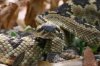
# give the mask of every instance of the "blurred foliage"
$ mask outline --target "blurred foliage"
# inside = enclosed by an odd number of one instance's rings
[[[27,26],[24,30],[24,31],[29,32],[31,32],[35,30],[35,29],[30,26]]]
[[[16,37],[17,35],[17,33],[16,32],[12,32],[9,34],[13,37]]]
[[[98,53],[99,46],[95,45],[94,46],[90,46],[90,47],[94,53]]]
[[[72,45],[78,49],[80,53],[81,54],[82,54],[84,49],[86,45],[85,46],[86,43],[77,37],[74,37],[74,39]]]
[[[72,38],[73,40],[71,45],[76,48],[79,52],[79,54],[82,54],[84,50],[87,46],[87,43],[86,42],[82,40],[77,37]],[[97,53],[97,52],[99,48],[99,46],[95,44],[90,46],[88,46],[92,49],[93,53]]]

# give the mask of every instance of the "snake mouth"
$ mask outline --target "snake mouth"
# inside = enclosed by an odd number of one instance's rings
[[[49,33],[45,34],[40,34],[37,36],[43,39],[53,39],[55,35],[52,33]]]

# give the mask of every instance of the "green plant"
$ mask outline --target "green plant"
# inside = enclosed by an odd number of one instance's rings
[[[77,47],[75,48],[79,50],[79,54],[83,54],[82,53],[86,45],[86,42],[85,42],[77,37],[74,37],[72,45],[75,47]]]

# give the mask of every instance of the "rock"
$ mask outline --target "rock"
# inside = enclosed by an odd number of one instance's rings
[[[91,49],[92,48],[87,47],[84,51],[84,55],[83,66],[97,66],[97,60],[96,62],[95,57]]]
[[[82,60],[76,59],[72,60],[70,60],[57,63],[52,63],[52,66],[82,66]]]
[[[61,62],[55,63],[50,63],[46,61],[40,61],[38,64],[38,66],[82,66],[82,60],[78,59],[73,59],[75,60],[70,60]]]
[[[9,65],[1,64],[0,65],[1,66],[7,66]]]
[[[100,61],[98,61],[98,66],[100,66]]]

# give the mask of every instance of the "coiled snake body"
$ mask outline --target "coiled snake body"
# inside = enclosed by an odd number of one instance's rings
[[[42,59],[40,58],[45,54],[47,55],[49,53],[53,53],[51,52],[57,53],[55,52],[60,53],[62,52],[65,45],[65,43],[63,35],[64,35],[61,29],[59,29],[61,28],[53,24],[44,23],[46,24],[43,24],[37,27],[37,28],[36,32],[35,30],[36,34],[35,36],[33,33],[30,33],[28,36],[26,33],[26,36],[22,36],[18,35],[21,37],[12,37],[6,34],[0,34],[0,52],[1,50],[0,54],[1,53],[5,56],[3,57],[9,58],[14,56],[18,58],[15,59],[15,63],[14,61],[15,65],[14,63],[13,66],[31,66],[33,61],[34,62],[35,62]],[[22,57],[23,55],[23,58],[20,58],[20,56]]]
[[[26,66],[30,66],[31,62],[38,60],[42,57],[43,54],[48,54],[54,52],[60,53],[62,52],[65,45],[65,36],[63,31],[62,28],[68,31],[69,32],[73,33],[74,35],[87,42],[87,45],[95,45],[93,44],[100,46],[100,1],[98,0],[71,0],[69,1],[68,1],[59,7],[54,11],[50,11],[45,13],[41,15],[38,15],[36,19],[38,23],[40,23],[43,25],[38,26],[36,32],[36,34],[31,34],[27,36],[25,36],[18,38],[14,38],[10,36],[4,34],[0,34],[0,52],[7,58],[11,57],[12,56],[16,56],[16,57],[22,53],[24,53],[23,59],[20,64],[19,63],[19,66],[23,65]],[[14,65],[14,66],[18,66],[18,65]]]
[[[37,21],[41,23],[50,22],[56,24],[62,28],[63,28],[69,32],[73,33],[75,35],[79,38],[87,42],[88,45],[93,45],[95,44],[100,45],[100,3],[99,5],[100,1],[98,0],[68,0],[68,1],[59,7],[54,11],[50,11],[43,14],[42,15],[38,15],[36,19]]]

